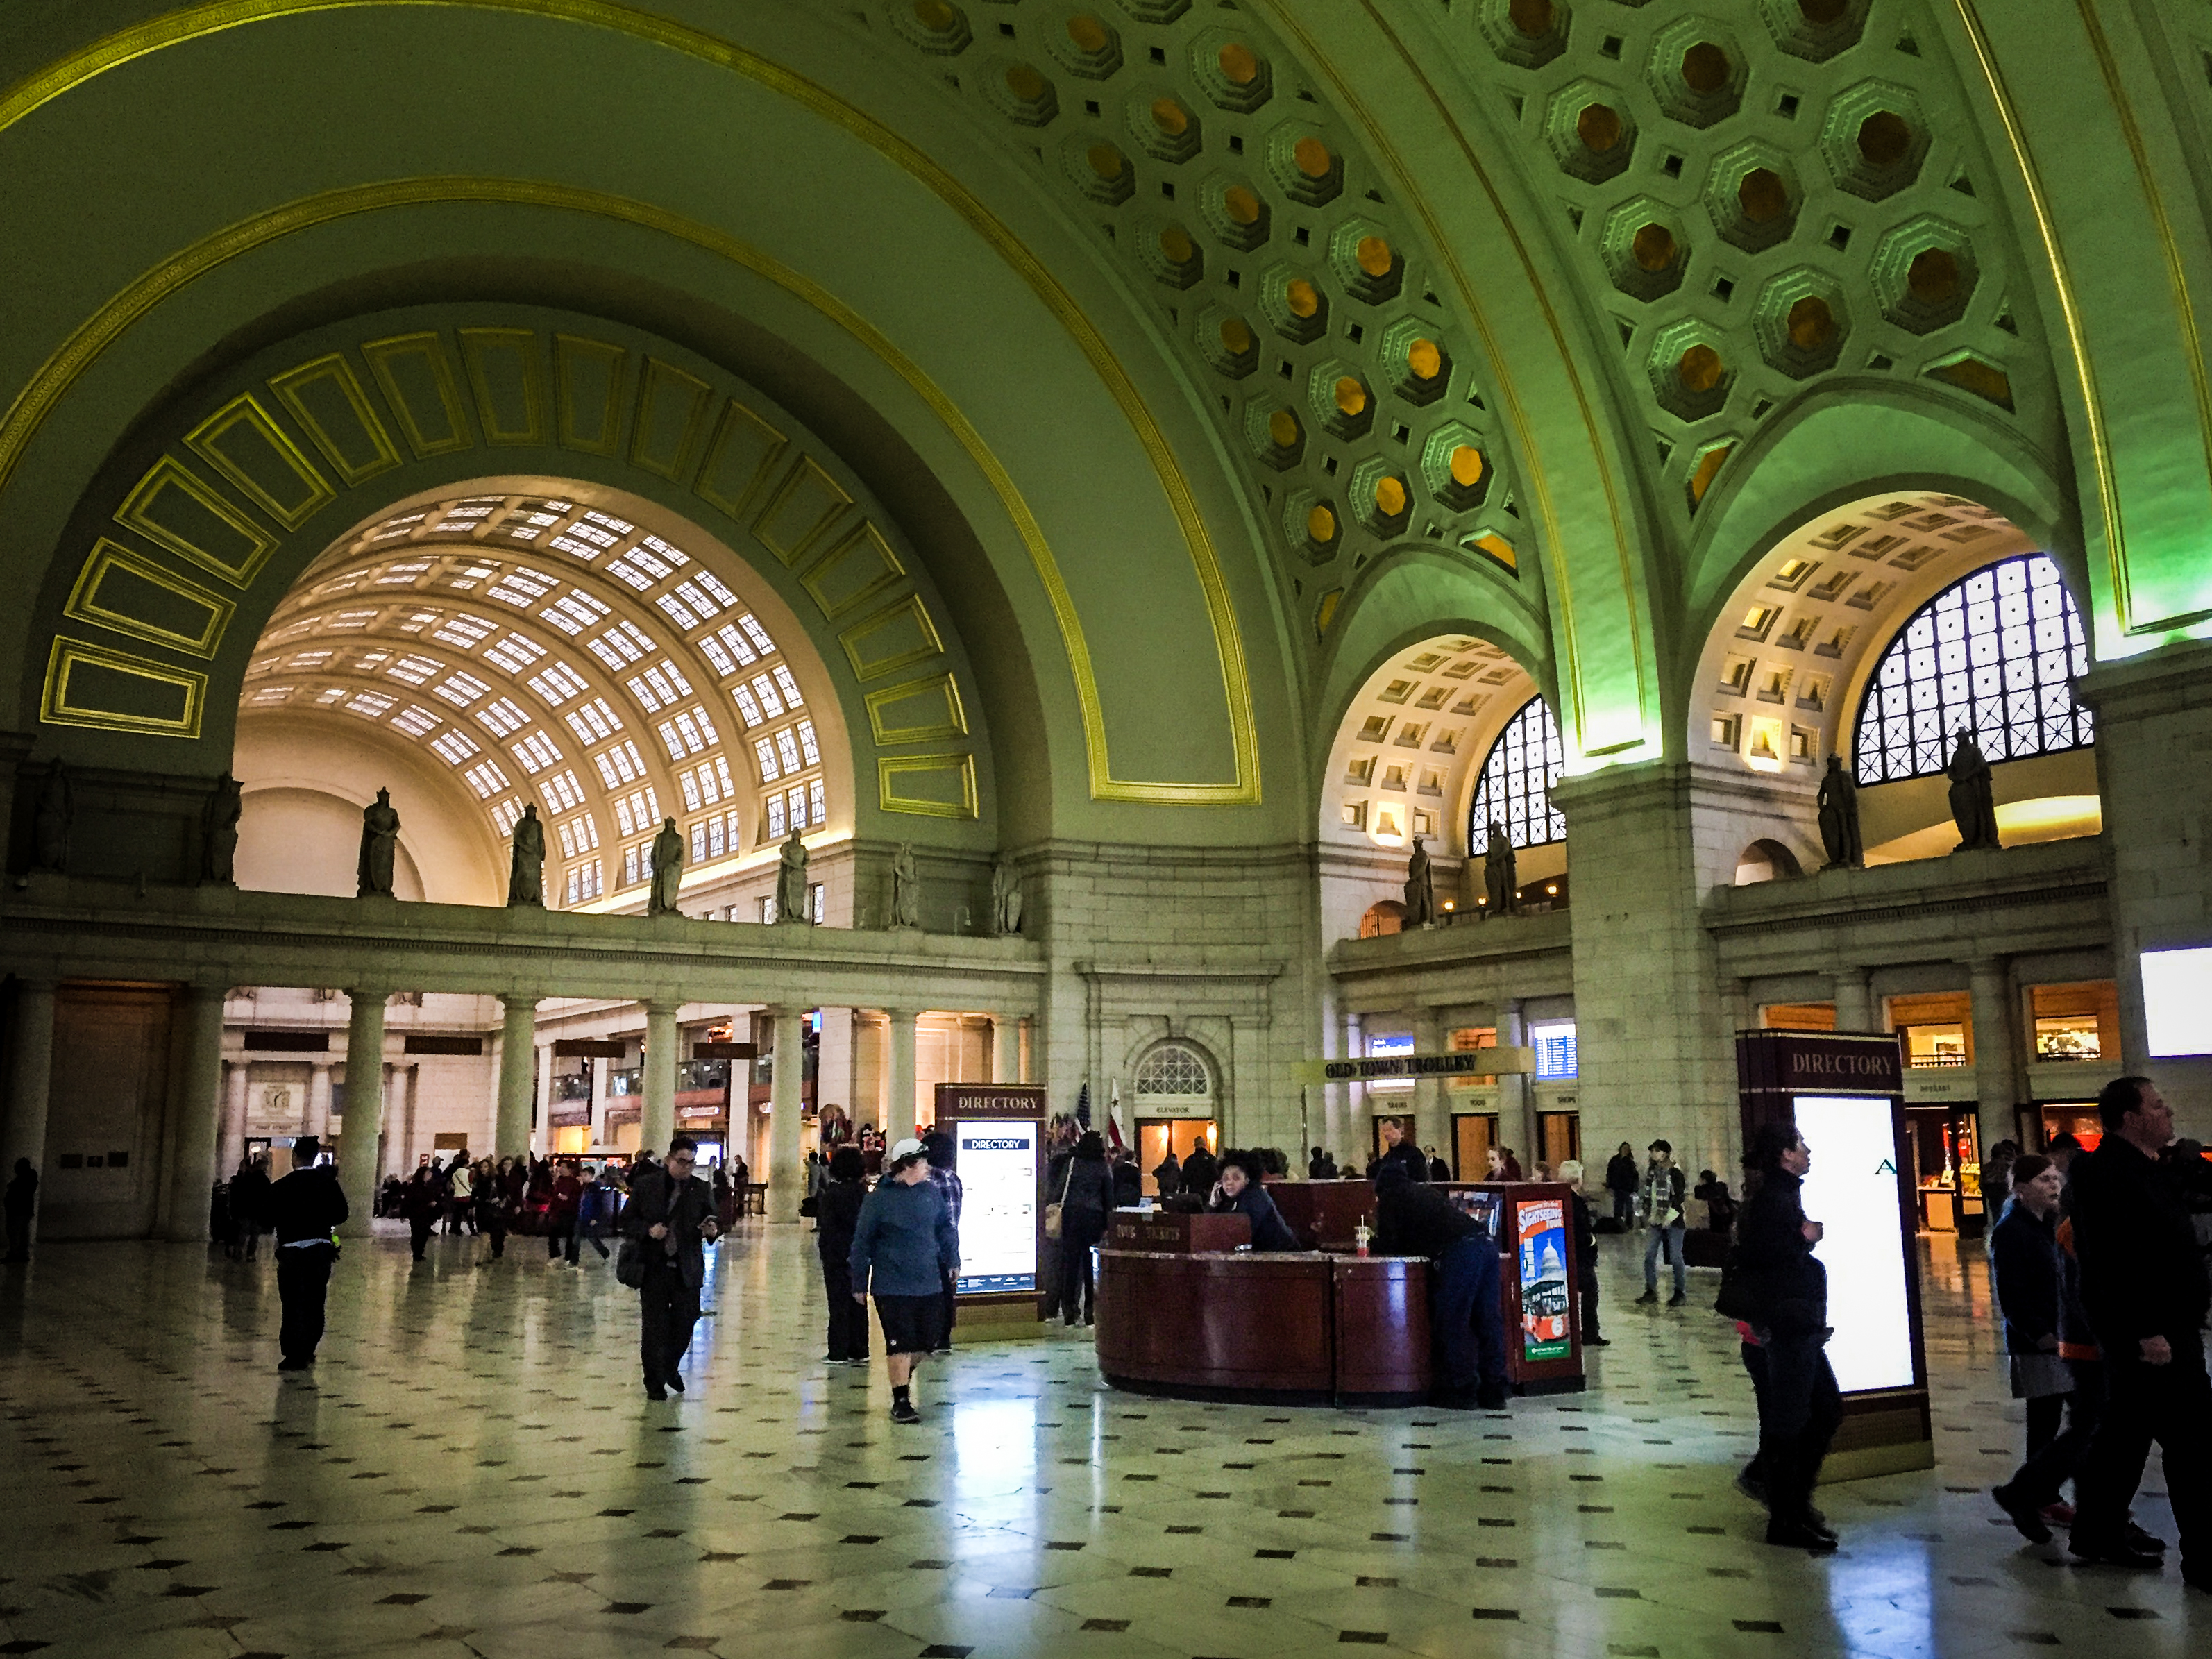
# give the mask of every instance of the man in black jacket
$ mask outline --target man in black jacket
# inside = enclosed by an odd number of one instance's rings
[[[1379,1179],[1381,1170],[1394,1166],[1402,1168],[1410,1181],[1425,1183],[1429,1178],[1430,1166],[1427,1157],[1410,1137],[1404,1119],[1389,1116],[1382,1120],[1378,1129],[1385,1146],[1372,1173]]]
[[[2076,1156],[2069,1170],[2071,1218],[2081,1301],[2105,1362],[2107,1403],[2076,1480],[2077,1509],[2069,1548],[2082,1561],[2155,1569],[2160,1558],[2130,1540],[2126,1514],[2154,1438],[2162,1448],[2166,1484],[2180,1537],[2183,1577],[2193,1587],[2212,1592],[2212,1383],[2209,1385],[2202,1331],[2212,1292],[2184,1200],[2156,1159],[2172,1135],[2172,1113],[2149,1079],[2130,1076],[2106,1086],[2097,1103],[2105,1133],[2097,1150]]]
[[[325,1310],[328,1283],[338,1251],[334,1231],[349,1218],[349,1206],[333,1166],[317,1166],[319,1147],[317,1137],[307,1136],[295,1140],[291,1149],[292,1170],[269,1188],[265,1212],[274,1234],[282,1314],[279,1370],[294,1371],[310,1369],[325,1330]]]
[[[641,1261],[641,1361],[647,1398],[665,1401],[667,1389],[685,1391],[678,1368],[690,1346],[701,1310],[700,1297],[704,1280],[704,1246],[720,1237],[710,1187],[693,1174],[696,1156],[696,1142],[680,1133],[671,1141],[666,1158],[658,1169],[645,1164],[632,1178],[630,1202],[623,1215],[623,1231]]]
[[[1427,1257],[1436,1264],[1432,1330],[1437,1363],[1437,1395],[1439,1405],[1499,1410],[1506,1404],[1507,1364],[1497,1243],[1485,1226],[1433,1186],[1411,1179],[1404,1163],[1386,1160],[1376,1178],[1377,1224],[1374,1247],[1383,1255]]]

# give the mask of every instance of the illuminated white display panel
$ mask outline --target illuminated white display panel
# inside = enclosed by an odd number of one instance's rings
[[[1414,1053],[1413,1037],[1408,1033],[1370,1035],[1366,1040],[1366,1054],[1369,1058],[1409,1056]],[[1412,1091],[1415,1079],[1407,1077],[1375,1079],[1365,1085],[1370,1094]]]
[[[1529,1044],[1534,1049],[1537,1081],[1575,1080],[1577,1077],[1578,1065],[1576,1024],[1571,1021],[1533,1022],[1528,1029]]]
[[[2156,1057],[2212,1054],[2212,1020],[2206,1019],[2207,1008],[2212,1008],[2212,947],[2142,953],[2140,962],[2149,1054]]]
[[[960,1293],[1027,1292],[1036,1290],[1036,1213],[1040,1124],[1033,1121],[956,1122],[957,1168],[964,1189],[959,1227],[961,1272],[957,1288]]]
[[[1830,1338],[1826,1350],[1841,1392],[1910,1387],[1916,1383],[1905,1261],[1905,1238],[1898,1189],[1897,1149],[1889,1098],[1794,1096],[1794,1121],[1813,1158],[1802,1194],[1804,1213],[1826,1229],[1814,1254],[1826,1268]]]

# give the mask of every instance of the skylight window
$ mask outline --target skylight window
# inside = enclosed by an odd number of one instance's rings
[[[818,764],[821,757],[815,730],[810,719],[802,719],[795,727],[807,766]]]
[[[818,777],[809,781],[808,787],[811,823],[817,828],[826,823],[826,788],[824,781]]]
[[[362,629],[374,621],[380,614],[376,609],[372,608],[343,611],[337,613],[327,621],[325,626],[333,630]]]
[[[589,642],[589,648],[611,669],[619,672],[657,648],[650,637],[627,619],[621,619],[604,634]]]
[[[696,574],[695,579],[702,588],[716,601],[720,608],[726,609],[733,607],[739,602],[736,595],[709,572],[702,568]]]
[[[493,818],[500,834],[504,836],[512,835],[515,824],[522,817],[523,805],[520,798],[512,796],[497,803],[492,809]]]
[[[764,717],[757,702],[748,687],[739,684],[731,688],[730,695],[745,726],[749,728],[756,727],[764,723]]]
[[[489,590],[489,596],[520,609],[528,609],[556,586],[555,578],[527,567],[515,566],[505,571]]]
[[[419,705],[410,704],[408,708],[392,718],[391,725],[412,737],[421,738],[441,724],[441,718]]]
[[[622,728],[622,723],[602,698],[595,697],[568,713],[565,720],[580,743],[586,747],[611,737]]]
[[[688,631],[707,618],[694,613],[677,592],[661,594],[654,602],[676,623],[680,630]]]
[[[634,742],[625,739],[599,753],[594,758],[606,787],[610,791],[637,781],[645,775],[645,767]]]
[[[388,675],[410,685],[421,687],[441,671],[442,664],[436,659],[413,653],[403,655],[386,670]]]
[[[433,694],[459,708],[465,709],[486,695],[490,688],[486,683],[465,672],[457,671],[434,689]]]
[[[777,747],[786,774],[799,770],[802,763],[795,735],[792,729],[787,728],[775,733]]]
[[[777,649],[769,635],[751,613],[748,612],[738,618],[738,624],[762,657],[775,654]]]
[[[532,689],[550,706],[556,708],[588,690],[588,684],[574,669],[556,659],[527,682]],[[616,729],[619,729],[620,722],[616,721]]]
[[[567,902],[572,906],[599,896],[602,891],[601,880],[602,866],[600,859],[595,857],[571,869],[567,875]]]
[[[380,719],[395,705],[397,699],[385,694],[369,691],[357,691],[346,702],[347,711],[374,719]]]
[[[740,666],[750,666],[759,659],[761,653],[746,634],[730,625],[724,625],[713,635],[725,646]]]
[[[779,718],[784,712],[783,704],[776,687],[767,674],[753,676],[750,684],[769,719]]]
[[[754,747],[762,778],[765,781],[772,781],[781,775],[776,756],[775,745],[771,738],[763,737],[755,740]]]
[[[511,699],[502,696],[477,712],[477,718],[496,735],[501,737],[509,736],[530,724],[530,716]]]
[[[428,746],[450,765],[459,765],[479,752],[478,745],[465,732],[456,728],[450,728],[432,740]]]
[[[584,792],[574,772],[565,769],[550,775],[540,782],[539,788],[550,809],[556,814],[575,810],[585,804]]]
[[[536,641],[519,634],[509,632],[495,644],[485,649],[483,655],[486,659],[516,675],[523,674],[546,654],[545,647]]]
[[[376,586],[412,586],[419,576],[431,568],[432,560],[418,559],[393,564],[386,567],[374,578]]]
[[[736,665],[718,634],[707,634],[702,635],[696,643],[720,675],[726,676],[735,672]]]
[[[795,678],[787,665],[776,664],[771,672],[788,706],[794,708],[801,706],[804,701],[797,684]]]
[[[270,685],[258,689],[252,696],[251,701],[257,704],[271,704],[283,702],[290,696],[295,688],[289,685]]]
[[[704,591],[704,582],[696,580],[687,580],[678,583],[676,592],[703,621],[715,617],[723,606]]]
[[[549,736],[542,732],[534,732],[508,747],[526,772],[532,775],[560,763],[562,758],[560,751]]]
[[[379,543],[393,539],[408,534],[427,517],[426,512],[418,511],[391,518],[370,532],[366,540],[371,543]]]
[[[647,592],[674,573],[675,565],[659,558],[651,546],[641,544],[633,547],[605,567],[606,571],[640,592]]]
[[[479,799],[487,799],[509,787],[506,775],[495,762],[486,759],[468,769],[464,775]]]
[[[541,617],[572,636],[603,620],[609,613],[611,607],[598,599],[574,588],[571,589],[539,612]]]
[[[489,622],[466,613],[453,613],[433,631],[433,638],[464,649],[472,648],[495,630],[495,625]]]
[[[690,562],[689,557],[684,552],[657,536],[649,533],[641,538],[641,544],[665,558],[672,567],[682,568]]]

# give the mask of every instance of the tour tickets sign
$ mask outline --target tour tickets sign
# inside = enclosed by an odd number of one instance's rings
[[[1533,1073],[1535,1068],[1534,1049],[1525,1046],[1498,1046],[1438,1054],[1409,1054],[1305,1061],[1300,1068],[1299,1080],[1306,1084],[1365,1083],[1381,1080]]]
[[[1572,1351],[1572,1334],[1569,1327],[1570,1297],[1566,1273],[1566,1243],[1563,1200],[1557,1199],[1516,1200],[1515,1205],[1523,1360],[1531,1363],[1568,1358]]]

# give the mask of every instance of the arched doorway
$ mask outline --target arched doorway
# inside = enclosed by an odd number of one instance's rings
[[[1158,1195],[1159,1188],[1154,1172],[1171,1152],[1180,1163],[1201,1144],[1212,1153],[1220,1151],[1214,1070],[1206,1057],[1190,1043],[1170,1039],[1156,1045],[1139,1060],[1133,1078],[1134,1121],[1139,1164],[1146,1194]]]

